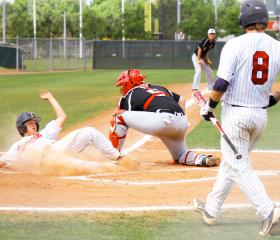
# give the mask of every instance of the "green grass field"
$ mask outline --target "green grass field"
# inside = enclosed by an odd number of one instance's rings
[[[91,240],[96,239],[101,240],[157,240],[245,240],[280,239],[279,235],[268,238],[261,237],[258,233],[259,229],[259,223],[252,209],[247,210],[226,210],[222,215],[217,225],[210,227],[202,223],[199,215],[192,211],[183,211],[179,212],[175,211],[132,213],[69,213],[62,214],[54,213],[47,213],[43,214],[35,213],[5,213],[0,215],[0,239],[11,240],[31,240]]]

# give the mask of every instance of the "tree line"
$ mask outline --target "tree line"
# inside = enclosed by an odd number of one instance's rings
[[[215,24],[213,0],[181,0],[181,22],[177,26],[177,0],[156,0],[152,6],[152,13],[153,19],[158,19],[158,28],[161,39],[174,39],[174,35],[176,31],[181,31],[185,33],[185,37],[190,40],[201,39],[210,27],[216,28],[218,35],[223,37],[232,34],[237,35],[241,33],[241,29],[239,26],[239,16],[240,2],[237,0],[223,0],[219,1],[218,10],[218,19]],[[125,0],[125,13],[122,17],[121,8],[121,0],[94,0],[89,4],[83,3],[83,23],[82,34],[85,39],[107,39],[120,40],[122,37],[122,19],[124,24],[124,33],[126,39],[153,39],[156,37],[153,31],[149,32],[145,32],[144,21],[145,23],[145,0]],[[63,38],[63,12],[66,11],[67,19],[67,37],[71,38],[75,38],[79,37],[79,0],[37,0],[37,38]],[[32,0],[15,0],[13,4],[6,3],[6,11],[7,25],[6,30],[8,38],[21,37],[33,37],[32,6]],[[152,29],[154,29],[154,21],[152,21]],[[2,10],[0,14],[2,20]]]

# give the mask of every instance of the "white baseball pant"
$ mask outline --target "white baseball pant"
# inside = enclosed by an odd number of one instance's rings
[[[201,165],[202,163],[201,155],[195,153],[187,149],[186,140],[185,138],[188,125],[187,121],[186,116],[180,113],[179,114],[163,113],[165,112],[159,113],[139,111],[124,111],[121,115],[128,127],[130,127],[140,132],[160,138],[165,145],[169,151],[173,159],[177,162],[181,164],[192,165]]]
[[[82,152],[87,146],[92,145],[97,149],[106,157],[112,160],[113,160],[117,159],[120,155],[120,153],[117,149],[113,147],[110,141],[100,132],[94,128],[92,127],[85,127],[87,128],[78,129],[74,131],[71,132],[57,142],[53,143],[51,147],[58,150],[64,150],[72,152]]]
[[[248,155],[259,139],[266,126],[267,120],[267,109],[257,108],[234,107],[229,105],[224,105],[222,109],[222,126],[229,137],[239,152],[243,155],[243,159],[237,160],[233,152],[223,138],[221,138],[222,161],[216,181],[212,190],[208,195],[205,208],[206,210],[211,216],[216,217],[220,211],[222,204],[229,193],[234,183],[246,194],[250,201],[256,209],[259,216],[263,219],[269,216],[274,206],[274,204],[268,196],[260,179],[252,169],[250,160]]]
[[[195,70],[195,72],[193,82],[192,89],[200,89],[200,85],[201,77],[202,70],[204,70],[206,77],[208,85],[208,89],[211,90],[212,90],[213,84],[212,70],[210,66],[203,60],[205,59],[201,59],[202,61],[202,63],[200,65],[197,61],[197,57],[196,54],[193,54],[192,56],[192,60]]]

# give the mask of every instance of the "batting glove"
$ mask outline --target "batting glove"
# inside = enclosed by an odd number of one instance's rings
[[[214,117],[213,111],[214,109],[209,106],[209,102],[208,100],[206,104],[202,109],[201,107],[200,114],[201,116],[204,120],[209,121],[210,121],[210,118]]]
[[[268,108],[273,106],[277,104],[279,100],[279,92],[274,92],[276,93],[270,94],[269,101],[269,105],[267,106]]]

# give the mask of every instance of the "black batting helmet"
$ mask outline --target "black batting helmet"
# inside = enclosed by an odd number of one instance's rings
[[[253,24],[260,23],[267,25],[268,21],[268,11],[265,4],[260,0],[247,0],[242,4],[240,12],[240,24],[242,28],[244,28],[249,25]]]
[[[26,125],[25,127],[24,123],[32,119],[34,119],[36,121],[37,131],[39,130],[39,122],[41,119],[41,118],[36,116],[34,113],[30,112],[22,112],[18,117],[16,122],[16,126],[18,131],[21,136],[24,136],[24,134],[27,130]]]

